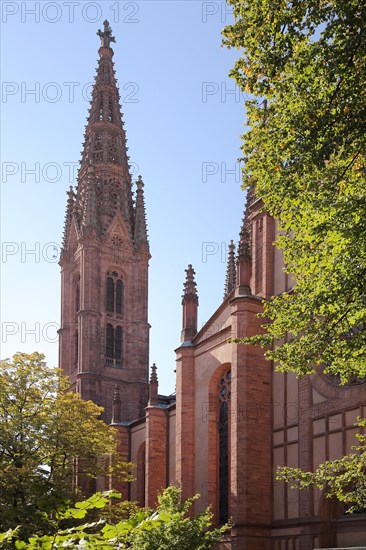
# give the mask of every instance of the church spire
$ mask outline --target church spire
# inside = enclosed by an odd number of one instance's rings
[[[66,212],[65,237],[60,258],[62,285],[60,344],[60,367],[71,379],[83,399],[90,399],[103,406],[102,419],[109,424],[112,418],[116,424],[141,417],[148,402],[149,342],[148,303],[148,265],[150,256],[147,239],[143,185],[140,177],[134,203],[125,136],[119,102],[119,95],[113,67],[113,52],[111,45],[115,41],[109,24],[106,20],[102,29],[97,33],[101,41],[98,64],[85,134],[85,140],[77,182],[76,194],[70,189]],[[114,396],[110,389],[117,384]]]
[[[189,264],[186,270],[186,280],[184,284],[184,289],[182,299],[183,313],[183,317],[181,337],[181,342],[190,341],[194,337],[197,332],[197,330],[198,297],[196,287],[196,283],[194,278],[195,272],[191,264]]]
[[[229,247],[228,260],[227,264],[226,279],[224,293],[224,300],[228,296],[235,287],[236,275],[235,249],[235,245],[233,240],[231,240]]]
[[[145,186],[140,175],[137,182],[136,200],[135,211],[135,218],[134,239],[135,243],[139,246],[146,246],[148,249],[148,241],[147,228],[145,207],[144,194],[143,187]]]
[[[98,65],[86,129],[81,164],[79,169],[75,211],[77,225],[81,229],[86,219],[87,197],[94,193],[95,199],[95,215],[98,219],[96,225],[100,227],[101,233],[105,233],[110,223],[118,211],[122,214],[131,238],[133,237],[133,213],[131,181],[127,143],[120,107],[120,98],[112,59],[114,53],[109,43],[115,42],[108,21],[104,21],[104,30],[97,33],[101,40]],[[88,176],[90,166],[94,167],[94,177],[92,182]],[[94,186],[94,191],[90,193],[89,186]]]

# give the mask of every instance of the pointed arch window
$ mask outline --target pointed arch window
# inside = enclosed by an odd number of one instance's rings
[[[219,520],[221,524],[225,523],[228,519],[229,515],[229,437],[230,425],[229,421],[230,415],[231,389],[231,371],[227,371],[221,378],[218,385],[218,444],[219,466],[218,470],[219,492]]]
[[[76,370],[78,363],[79,345],[78,329],[75,330],[74,341],[74,366]]]
[[[107,324],[106,329],[106,358],[109,359],[114,359],[114,329],[112,325],[113,324]]]
[[[107,276],[106,285],[106,309],[108,314],[115,314],[119,318],[123,315],[124,305],[124,286],[123,281],[117,272],[113,271],[114,272],[108,272]]]
[[[109,121],[113,122],[114,121],[113,118],[114,118],[113,115],[113,109],[112,102],[113,101],[109,100]]]
[[[114,312],[114,304],[115,300],[114,296],[115,292],[115,284],[113,278],[109,277],[107,279],[107,293],[106,300],[107,312]]]
[[[121,363],[122,359],[123,341],[123,332],[121,327],[117,325],[115,332],[115,359],[117,363]]]
[[[122,280],[118,279],[116,285],[116,312],[118,315],[122,315],[123,311],[123,307],[124,291],[123,284]]]
[[[75,308],[76,314],[80,309],[80,282],[78,281],[76,285],[75,294]]]
[[[100,121],[103,119],[103,96],[100,96],[99,101],[99,111],[98,115],[99,115],[98,117]]]
[[[111,365],[121,367],[123,362],[123,330],[121,326],[114,327],[110,322],[106,326],[106,362]]]

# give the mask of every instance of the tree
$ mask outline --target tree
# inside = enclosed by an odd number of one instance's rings
[[[121,461],[117,454],[115,431],[99,420],[102,408],[89,401],[81,400],[78,395],[70,391],[70,381],[57,369],[48,368],[41,353],[30,354],[18,353],[11,358],[0,362],[0,529],[6,529],[21,524],[26,530],[47,529],[44,512],[50,512],[66,499],[74,499],[76,495],[75,479],[75,464],[84,479],[111,474],[112,467],[122,475],[130,471],[131,465]]]
[[[283,467],[278,470],[278,478],[290,483],[292,488],[306,489],[312,487],[324,488],[327,496],[336,498],[345,504],[346,509],[349,513],[366,510],[366,435],[362,434],[355,434],[359,440],[359,444],[353,447],[354,452],[340,459],[332,461],[327,461],[319,466],[314,472],[304,472],[300,469],[296,468]],[[359,419],[358,426],[361,428],[366,426],[366,419]]]
[[[234,9],[235,23],[224,28],[224,45],[242,50],[231,75],[248,97],[246,104],[249,130],[244,134],[243,150],[245,165],[243,172],[244,187],[254,187],[256,195],[261,197],[267,211],[277,219],[280,233],[276,244],[283,251],[287,272],[293,274],[294,290],[273,298],[264,304],[264,333],[246,341],[264,346],[267,359],[275,360],[278,370],[295,372],[300,377],[320,369],[343,383],[362,380],[366,375],[366,138],[366,4],[359,0],[228,0]],[[362,468],[361,457],[358,466]]]
[[[198,495],[181,504],[181,490],[172,486],[164,490],[159,497],[159,504],[156,511],[148,510],[141,510],[131,517],[113,525],[100,521],[79,524],[68,528],[61,528],[60,524],[71,518],[80,521],[85,519],[90,510],[103,510],[109,502],[110,498],[119,498],[119,494],[112,491],[105,493],[97,493],[85,501],[76,503],[74,507],[59,510],[52,534],[40,536],[35,535],[26,540],[19,538],[18,529],[10,529],[4,533],[0,534],[0,541],[4,546],[13,544],[15,539],[15,547],[20,550],[24,548],[32,549],[83,548],[102,548],[106,550],[117,549],[152,550],[208,550],[214,546],[228,529],[230,525],[225,525],[217,529],[210,530],[212,519],[212,514],[209,509],[195,517],[189,517],[187,513],[194,500],[198,499]]]

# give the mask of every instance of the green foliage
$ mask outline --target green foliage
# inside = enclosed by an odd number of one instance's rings
[[[107,523],[114,525],[118,523],[124,519],[128,519],[137,514],[141,509],[137,502],[121,500],[113,504],[113,506],[108,506],[101,510],[97,510],[97,514],[95,515],[95,519],[99,518],[103,520]]]
[[[4,540],[4,544],[13,543],[15,548],[20,550],[24,548],[49,550],[60,548],[98,548],[105,549],[168,550],[204,550],[212,548],[229,526],[227,525],[215,530],[210,531],[212,516],[209,508],[202,514],[192,518],[187,516],[188,511],[193,502],[198,496],[181,503],[181,491],[175,487],[168,487],[159,497],[159,504],[156,511],[146,510],[140,510],[130,518],[120,521],[116,525],[104,524],[103,520],[83,524],[62,529],[60,525],[62,521],[72,518],[76,520],[83,519],[89,511],[104,509],[111,498],[119,498],[119,494],[114,492],[98,493],[85,501],[76,503],[74,508],[60,509],[54,522],[55,531],[52,535],[33,535],[26,541],[20,539],[16,529],[0,535],[0,543]]]
[[[20,524],[25,532],[40,530],[47,533],[52,512],[62,503],[76,497],[73,482],[76,460],[86,478],[110,474],[112,465],[125,474],[131,469],[131,465],[122,462],[118,459],[115,432],[99,419],[102,409],[91,402],[81,400],[78,395],[70,392],[70,382],[56,369],[49,369],[45,363],[43,355],[36,353],[30,354],[19,353],[0,363],[0,530],[11,529]],[[106,457],[98,460],[94,457]],[[117,457],[110,461],[110,456]]]
[[[256,195],[262,198],[266,210],[278,220],[279,236],[276,244],[283,251],[287,272],[294,280],[293,290],[273,298],[264,304],[263,333],[252,338],[234,341],[262,345],[268,360],[275,360],[277,370],[295,372],[299,377],[319,371],[335,376],[342,384],[366,377],[366,218],[366,3],[358,0],[227,0],[234,8],[235,22],[223,30],[225,46],[241,50],[231,75],[247,96],[246,104],[248,129],[244,135],[243,153],[245,164],[243,171],[244,188],[254,187]],[[350,505],[350,511],[365,507],[366,448],[360,435],[361,444],[356,451],[340,460],[324,463],[314,473],[288,468],[280,469],[280,477],[301,488],[317,485]]]
[[[250,340],[265,347],[268,358],[276,361],[280,370],[295,371],[299,376],[310,373],[319,365],[325,365],[327,372],[340,376],[342,382],[366,375],[366,184],[366,138],[366,4],[357,0],[304,0],[293,2],[278,0],[228,0],[233,6],[236,18],[235,24],[224,29],[224,44],[241,49],[241,55],[231,73],[241,88],[251,95],[246,103],[249,130],[244,135],[244,187],[254,186],[257,195],[262,197],[266,210],[277,219],[282,233],[277,244],[283,250],[287,272],[293,275],[295,287],[293,292],[276,297],[265,305],[265,333]]]
[[[349,513],[366,509],[366,436],[362,434],[357,434],[360,444],[353,447],[354,453],[347,455],[341,459],[325,462],[318,467],[315,472],[304,472],[298,468],[280,467],[277,470],[277,479],[290,483],[292,488],[307,489],[311,487],[317,487],[325,490],[325,494],[329,498],[335,497],[346,505]],[[359,419],[358,426],[366,426],[366,419]]]
[[[188,514],[193,502],[199,498],[199,494],[181,504],[181,490],[174,486],[170,486],[159,496],[157,512],[158,515],[151,525],[151,529],[137,529],[133,534],[130,540],[130,548],[137,550],[170,550],[173,548],[179,550],[204,550],[212,548],[215,544],[229,528],[228,524],[213,530],[209,530],[212,522],[212,513],[208,507],[203,513],[191,518]],[[164,520],[155,527],[155,523],[156,519]]]

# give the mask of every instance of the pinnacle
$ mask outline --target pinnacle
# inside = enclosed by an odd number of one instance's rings
[[[134,236],[135,244],[144,244],[148,246],[148,239],[147,230],[146,215],[144,195],[144,184],[141,176],[139,176],[136,184],[137,186],[136,196],[135,215],[135,225]]]
[[[70,186],[68,191],[67,192],[68,197],[67,201],[67,205],[66,209],[64,226],[63,241],[63,247],[64,249],[67,245],[68,236],[70,232],[73,213],[74,207],[75,198],[75,194],[72,186]]]
[[[238,257],[238,261],[243,260],[251,261],[251,240],[250,229],[249,208],[248,201],[249,197],[248,197],[243,218],[240,232],[239,236]]]
[[[151,367],[150,383],[158,383],[157,372],[157,367],[155,363],[154,362],[152,366]]]
[[[224,299],[230,294],[235,287],[236,277],[235,253],[235,245],[233,240],[230,241],[229,249],[226,276],[224,295]]]
[[[186,274],[186,280],[184,284],[183,294],[182,298],[184,299],[182,300],[189,299],[199,302],[198,301],[198,297],[196,288],[197,284],[194,277],[195,276],[195,272],[191,264],[189,264],[187,269],[185,270]]]

